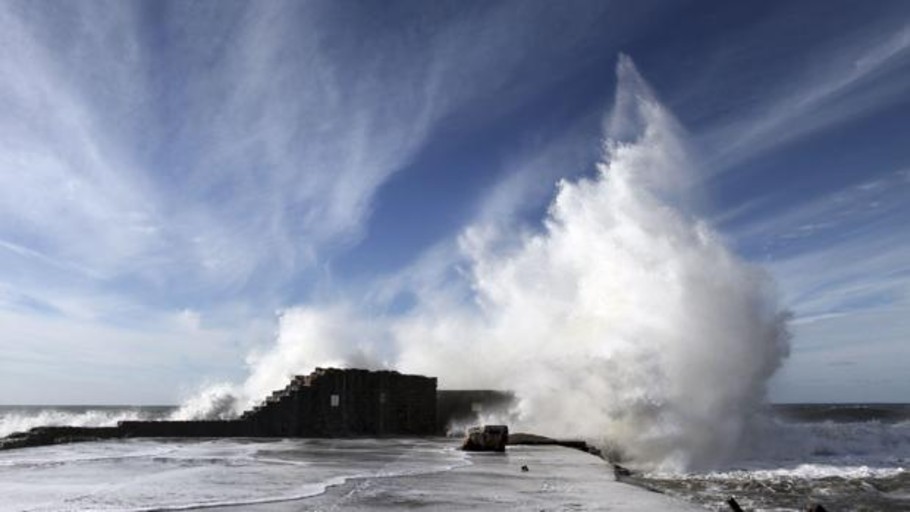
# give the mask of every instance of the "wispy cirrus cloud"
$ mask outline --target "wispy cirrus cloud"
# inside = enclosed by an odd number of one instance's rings
[[[802,55],[802,61],[792,64],[799,67],[777,80],[769,80],[772,92],[763,95],[751,108],[753,114],[732,116],[700,136],[700,143],[714,152],[709,159],[712,172],[720,172],[746,160],[816,132],[848,121],[876,109],[905,99],[905,92],[910,83],[905,73],[891,74],[910,63],[910,27],[886,19],[874,29],[868,29],[829,43],[811,56]]]
[[[364,234],[377,191],[420,153],[429,140],[458,123],[478,122],[473,117],[506,114],[554,83],[517,79],[529,67],[575,58],[600,27],[591,19],[573,17],[545,5],[478,5],[475,10],[443,6],[435,13],[400,5],[394,17],[366,4],[342,9],[332,2],[241,4],[215,2],[142,4],[109,2],[55,6],[38,2],[9,2],[0,7],[0,251],[2,302],[12,332],[27,328],[29,337],[60,342],[61,330],[88,337],[91,329],[117,329],[86,348],[87,354],[118,338],[145,348],[156,346],[142,318],[167,318],[189,307],[207,325],[222,317],[224,308],[239,301],[237,321],[274,323],[273,311],[292,297],[306,296],[333,255],[353,247]],[[552,39],[561,29],[548,24],[555,15],[573,28],[571,38]],[[0,349],[13,351],[22,336],[0,340]],[[227,339],[225,330],[197,336]],[[49,351],[53,342],[33,344]]]
[[[533,62],[555,62],[579,51],[596,26],[566,18],[580,27],[579,35],[554,45],[541,43],[541,5],[519,10],[507,5],[452,11],[449,17],[432,20],[434,30],[403,32],[367,22],[378,13],[369,8],[341,9],[329,3],[272,3],[263,5],[165,4],[145,9],[134,4],[98,3],[52,10],[42,3],[9,3],[3,9],[5,59],[0,88],[0,98],[13,107],[0,121],[4,137],[2,168],[5,222],[0,223],[0,239],[21,249],[15,256],[42,255],[34,263],[63,260],[105,280],[139,281],[160,291],[168,288],[233,291],[251,286],[275,286],[319,266],[336,251],[353,245],[362,234],[376,191],[394,174],[406,166],[451,114],[469,102],[507,111],[548,84],[516,82],[514,75]],[[503,102],[493,92],[508,86],[512,102]],[[357,28],[356,38],[344,35]]]
[[[730,224],[743,249],[760,257],[782,257],[808,249],[832,243],[856,243],[880,236],[893,236],[895,224],[905,212],[910,196],[910,175],[906,169],[888,172],[873,172],[873,177],[831,191],[812,200],[775,209],[765,215],[761,215],[763,209],[768,205],[767,201],[758,200],[721,215],[715,221]]]
[[[0,68],[0,99],[5,105],[5,114],[0,117],[0,184],[2,228],[0,237],[6,240],[6,248],[19,247],[18,257],[35,257],[45,263],[57,261],[70,268],[81,268],[93,275],[106,274],[117,268],[117,263],[147,248],[155,217],[153,206],[143,192],[133,168],[99,128],[101,120],[83,98],[79,85],[68,78],[73,71],[56,58],[56,49],[35,43],[42,35],[24,20],[15,5],[7,4],[0,13],[4,54]]]
[[[692,128],[709,176],[721,173],[731,181],[741,165],[903,99],[910,44],[907,27],[883,16],[832,35],[814,26],[798,51],[759,53],[801,7],[776,8],[774,19],[747,33],[718,31],[730,61],[751,55],[782,56],[753,64],[765,75],[761,85],[738,95],[737,74],[712,55],[694,54],[700,73],[678,62],[651,70],[655,55],[670,54],[661,15],[678,12],[660,5],[510,3],[360,4],[271,2],[260,4],[216,2],[99,3],[6,2],[0,9],[0,307],[20,339],[57,340],[38,345],[49,351],[66,331],[105,341],[85,345],[95,351],[124,339],[143,350],[156,346],[147,320],[175,326],[165,339],[185,338],[233,347],[231,330],[246,322],[275,326],[274,311],[292,304],[314,302],[321,289],[361,291],[366,310],[407,309],[409,299],[458,301],[439,292],[469,295],[451,278],[465,271],[457,244],[468,227],[499,232],[498,240],[521,239],[537,230],[556,181],[591,170],[599,115],[613,81],[604,78],[619,50],[631,51],[663,95],[663,78],[681,76],[711,101],[723,94],[730,107],[716,108]],[[790,197],[780,205],[776,183],[754,193],[749,204],[728,206],[716,221],[750,258],[769,261],[804,324],[898,304],[904,241],[888,221],[905,213],[906,195],[897,178],[863,169],[833,185],[816,179],[813,199]],[[447,190],[408,189],[408,193],[431,194],[433,212],[399,209],[390,215],[420,217],[430,237],[395,253],[391,271],[368,268],[359,282],[331,282],[340,255],[353,253],[380,229],[375,218],[389,188],[419,172],[486,175],[464,190],[455,216]],[[487,152],[478,169],[440,159],[432,150],[450,144],[459,155]],[[378,243],[392,246],[405,238],[392,218]],[[269,327],[247,334],[249,344],[266,343]],[[198,330],[172,323],[172,318],[197,319]],[[844,271],[813,264],[813,258],[829,258]],[[882,161],[868,169],[893,169],[907,164]],[[437,228],[434,221],[445,214],[460,218]],[[682,15],[681,33],[700,28]],[[562,111],[550,118],[535,110]],[[0,337],[0,351],[13,346]],[[178,359],[154,359],[165,366]]]
[[[910,183],[904,170],[846,188],[785,212],[746,226],[741,233],[755,243],[765,243],[768,256],[765,264],[776,277],[787,304],[795,312],[793,354],[774,386],[776,399],[790,401],[902,401],[907,391],[904,377],[909,369],[906,346],[907,320],[910,316],[910,237],[902,227],[910,197]],[[851,366],[831,365],[831,361],[849,361]]]

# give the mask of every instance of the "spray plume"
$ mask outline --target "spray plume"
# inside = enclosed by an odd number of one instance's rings
[[[682,129],[645,84],[627,57],[619,58],[616,103],[607,121],[604,160],[594,177],[560,182],[541,231],[504,248],[495,225],[473,225],[463,232],[458,243],[470,270],[461,276],[469,281],[472,299],[464,302],[443,291],[403,315],[363,323],[351,306],[299,307],[283,313],[276,349],[255,359],[251,376],[240,391],[241,396],[260,397],[284,384],[288,376],[320,366],[393,366],[401,370],[439,376],[441,385],[452,388],[490,388],[514,390],[519,399],[512,426],[555,436],[581,436],[622,451],[627,458],[643,466],[679,469],[706,468],[723,462],[736,451],[751,413],[764,400],[766,383],[788,352],[786,314],[777,306],[774,284],[764,271],[737,258],[724,245],[722,239],[689,211],[692,168]]]

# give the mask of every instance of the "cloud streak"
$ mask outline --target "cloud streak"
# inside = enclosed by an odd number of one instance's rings
[[[759,114],[732,119],[717,126],[701,137],[700,143],[716,152],[710,160],[711,168],[716,172],[731,168],[745,160],[814,133],[848,121],[869,111],[902,100],[908,83],[904,74],[888,75],[910,62],[910,28],[887,21],[871,36],[867,30],[847,41],[839,41],[820,51],[821,56],[813,58],[788,78],[784,88],[777,84],[778,93],[766,96],[755,109]]]
[[[108,2],[61,6],[27,2],[9,2],[0,7],[0,269],[10,318],[23,326],[52,313],[74,323],[96,322],[99,329],[131,322],[138,329],[137,317],[160,318],[189,307],[209,319],[238,301],[246,304],[241,318],[273,322],[274,310],[314,288],[334,256],[355,246],[364,233],[377,192],[454,121],[469,122],[480,111],[505,114],[553,83],[522,82],[514,76],[530,66],[570,60],[599,27],[590,20],[567,16],[542,4],[522,8],[500,4],[465,10],[441,6],[437,14],[400,6],[397,17],[384,17],[369,5],[341,9],[332,2],[235,4],[217,2],[141,4]],[[549,11],[575,29],[571,38],[544,44],[540,37],[553,32]],[[141,332],[118,331],[126,340],[151,343]],[[498,99],[507,88],[511,102]],[[401,31],[402,22],[419,28]],[[58,339],[50,330],[42,337]]]

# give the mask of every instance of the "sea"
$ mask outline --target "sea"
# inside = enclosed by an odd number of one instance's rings
[[[137,439],[80,443],[0,451],[0,511],[103,510],[184,510],[211,507],[293,502],[324,494],[330,487],[358,478],[389,478],[438,474],[469,464],[454,440],[440,438],[387,440],[215,439],[187,440],[163,439]],[[633,476],[630,482],[713,510],[726,510],[725,501],[732,496],[747,510],[804,510],[809,503],[820,503],[830,510],[910,510],[910,404],[804,404],[770,406],[755,424],[740,456],[725,466],[700,472],[654,471]],[[124,419],[162,419],[174,412],[173,407],[75,407],[0,407],[0,436],[42,425],[112,425]]]
[[[636,480],[638,484],[713,508],[732,496],[745,510],[805,510],[809,504],[820,504],[831,511],[910,511],[910,404],[793,404],[772,406],[756,419],[753,431],[743,442],[743,453],[724,467],[701,472],[652,472]]]

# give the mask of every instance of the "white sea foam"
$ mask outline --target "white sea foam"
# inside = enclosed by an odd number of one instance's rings
[[[35,427],[46,426],[76,426],[93,427],[114,426],[120,421],[146,419],[150,417],[149,413],[138,408],[128,409],[119,409],[104,408],[79,410],[55,408],[12,408],[5,410],[0,410],[0,438],[16,432],[23,432]]]
[[[180,510],[223,505],[238,505],[293,500],[323,493],[327,487],[360,477],[376,478],[424,474],[444,471],[466,464],[463,453],[451,450],[443,444],[422,441],[356,440],[327,441],[307,440],[263,441],[259,442],[228,440],[204,441],[179,441],[132,440],[71,444],[0,452],[0,510]]]
[[[233,385],[225,384],[219,384],[206,388],[196,395],[185,401],[170,415],[168,419],[177,421],[198,419],[202,418],[211,420],[220,419],[229,419],[236,416],[241,405],[237,403],[236,392]]]
[[[722,479],[779,480],[788,478],[819,479],[835,477],[849,479],[885,478],[903,474],[906,470],[902,467],[877,467],[864,465],[807,463],[788,468],[753,470],[742,470],[707,473],[706,478]]]

